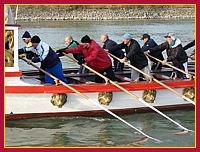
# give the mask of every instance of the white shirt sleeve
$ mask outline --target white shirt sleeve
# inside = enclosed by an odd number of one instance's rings
[[[49,45],[43,42],[40,42],[37,47],[36,50],[36,54],[39,55],[40,61],[43,61],[47,56],[49,52]]]

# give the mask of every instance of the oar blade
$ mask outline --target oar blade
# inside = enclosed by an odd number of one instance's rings
[[[186,134],[190,131],[188,130],[182,129],[184,130],[182,130],[178,132],[172,134],[175,135]]]
[[[148,137],[144,137],[140,139],[133,142],[127,145],[129,146],[133,145],[136,146],[144,143],[148,141],[149,138]]]

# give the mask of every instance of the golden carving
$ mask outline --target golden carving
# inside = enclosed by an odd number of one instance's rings
[[[13,67],[14,65],[14,31],[12,30],[6,30],[5,33],[5,66],[8,67]]]
[[[183,93],[182,94],[186,97],[194,101],[195,95],[195,91],[194,87],[189,87],[191,88],[185,88],[183,89]]]
[[[113,94],[112,92],[99,92],[98,96],[98,100],[100,104],[107,105],[109,105],[112,100]]]
[[[51,102],[54,106],[58,106],[59,108],[63,108],[62,107],[67,101],[67,94],[53,94],[51,98]]]
[[[156,98],[156,90],[144,90],[142,98],[143,98],[143,100],[149,103],[153,103]]]

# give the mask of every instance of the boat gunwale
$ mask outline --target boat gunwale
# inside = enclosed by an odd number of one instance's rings
[[[5,93],[12,94],[28,94],[43,93],[74,93],[73,91],[69,89],[65,86],[61,85],[55,86],[57,85],[44,85],[24,86],[16,86],[12,85],[14,86],[5,86]],[[113,85],[114,84],[96,83],[93,83],[89,84],[68,84],[72,87],[82,93],[97,92],[121,92],[121,90]],[[166,89],[166,88],[155,82],[149,82],[144,81],[136,83],[132,82],[128,82],[118,83],[119,85],[123,87],[129,91],[150,90],[155,90]],[[196,81],[187,79],[185,80],[163,80],[162,83],[174,89],[175,88],[186,88],[193,87],[195,86],[195,82]]]

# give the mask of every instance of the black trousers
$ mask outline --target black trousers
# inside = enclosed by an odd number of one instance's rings
[[[162,63],[160,62],[153,62],[152,67],[151,65],[151,70],[161,70],[162,68]]]
[[[177,78],[183,79],[187,79],[186,75],[181,72],[177,71],[178,70],[173,69],[173,72],[175,72],[177,76]],[[181,64],[176,64],[172,65],[175,66],[175,67],[180,69],[184,71],[185,71],[185,69],[183,65],[184,64],[179,63]]]
[[[113,81],[117,81],[117,78],[116,78],[112,68],[112,66],[110,66],[110,67],[102,71],[97,71],[101,74],[104,75],[104,71],[106,73],[106,77]],[[97,75],[95,77],[95,82],[100,83],[106,82],[104,80],[104,79]]]
[[[124,63],[119,63],[121,62],[115,59],[113,59],[114,61],[114,70],[115,72],[119,72],[123,71],[124,65]]]

